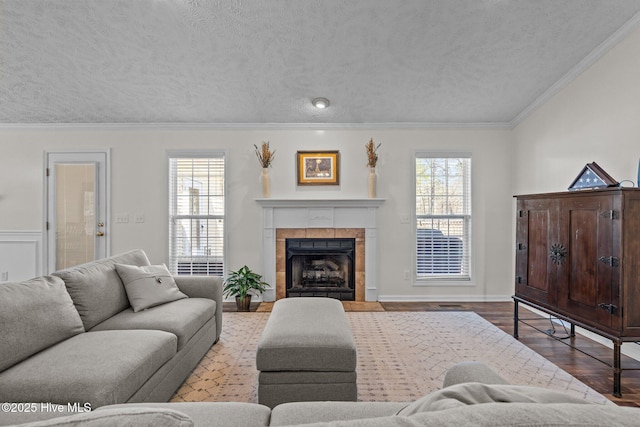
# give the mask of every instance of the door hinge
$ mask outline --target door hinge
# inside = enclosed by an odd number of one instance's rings
[[[520,210],[518,213],[519,217],[526,217],[528,213],[528,212],[524,210]]]
[[[49,177],[50,175],[50,170],[47,166],[46,171],[46,177]]]
[[[49,222],[47,221],[45,225],[47,227],[45,227],[48,232],[49,228]]]
[[[599,261],[605,264],[605,265],[614,266],[619,266],[619,259],[616,257],[611,256],[609,257],[604,257],[604,256],[599,258]]]
[[[610,314],[614,314],[617,310],[618,307],[612,304],[607,304],[602,303],[598,304],[598,307],[610,313]]]
[[[516,283],[519,284],[526,284],[526,280],[521,276],[516,276]]]
[[[517,250],[525,250],[527,249],[527,245],[522,243],[518,243],[517,246]]]
[[[600,216],[607,219],[619,219],[620,216],[618,211],[612,210],[608,210],[600,213]]]

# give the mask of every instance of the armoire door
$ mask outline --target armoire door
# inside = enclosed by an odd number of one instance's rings
[[[613,196],[598,196],[589,197],[571,197],[559,199],[559,240],[553,243],[565,248],[566,257],[557,260],[559,271],[558,307],[567,314],[608,328],[612,327],[612,318],[619,315],[619,308],[613,300],[612,289],[613,270],[618,268],[619,260],[613,256],[613,225],[616,215],[613,210]]]
[[[548,254],[550,245],[557,240],[557,229],[556,225],[557,205],[553,199],[519,199],[517,209],[516,254],[516,295],[529,298],[546,306],[555,306],[557,297],[557,268],[551,261]]]

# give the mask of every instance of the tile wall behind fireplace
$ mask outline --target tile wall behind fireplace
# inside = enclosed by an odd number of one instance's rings
[[[355,301],[365,301],[365,228],[278,228],[276,231],[276,299],[281,299],[286,297],[286,253],[285,242],[287,238],[354,238],[356,242],[355,277]]]

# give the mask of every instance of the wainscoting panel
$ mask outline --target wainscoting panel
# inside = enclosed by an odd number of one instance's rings
[[[12,282],[24,280],[41,275],[43,270],[42,257],[42,235],[41,231],[0,231],[0,283],[9,281]]]

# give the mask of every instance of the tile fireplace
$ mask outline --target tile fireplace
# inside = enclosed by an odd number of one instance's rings
[[[353,288],[353,301],[377,301],[377,209],[385,199],[256,199],[263,209],[263,279],[273,286],[263,296],[263,300],[270,301],[287,297],[287,249],[286,244],[288,239],[325,239],[350,240],[354,241],[353,268],[344,270],[345,282],[353,275],[346,287]],[[299,266],[297,271],[300,288],[305,268],[307,272],[304,285],[310,284],[310,276],[316,276],[316,269],[323,272],[318,274],[320,283],[310,287],[318,288],[332,280],[336,282],[344,260],[342,256],[337,258],[321,259],[311,259],[309,268]],[[341,281],[339,286],[335,287],[339,293],[349,294]],[[317,292],[328,292],[330,289],[322,289]],[[333,280],[327,278],[333,275]]]

